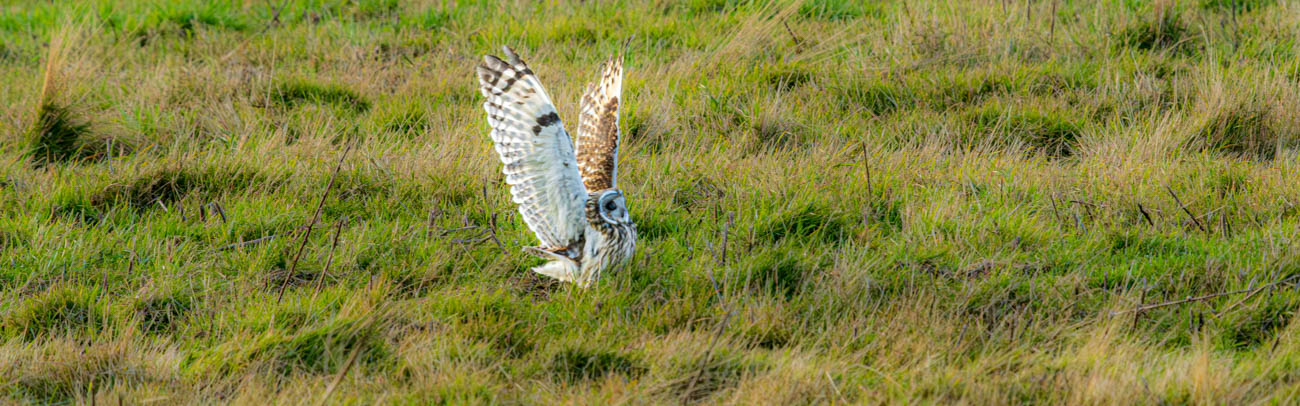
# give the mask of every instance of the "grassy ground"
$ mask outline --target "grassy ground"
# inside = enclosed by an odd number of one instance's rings
[[[1130,404],[1292,403],[1300,399],[1299,248],[1294,241],[1300,228],[1300,5],[1288,0],[858,2],[818,0],[795,4],[727,0],[515,3],[298,0],[263,2],[89,2],[81,5],[31,0],[0,4],[0,333],[0,397],[22,403],[314,403],[652,403],[759,404],[916,402]],[[586,291],[540,279],[526,270],[539,263],[518,250],[534,239],[514,213],[489,142],[472,69],[481,55],[509,43],[537,70],[572,129],[579,93],[602,61],[633,34],[628,60],[621,180],[642,237],[633,265]],[[1132,312],[1125,310],[1192,297],[1192,301]],[[301,243],[320,201],[321,219]]]

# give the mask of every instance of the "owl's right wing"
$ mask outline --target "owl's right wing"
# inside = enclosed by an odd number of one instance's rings
[[[590,193],[617,186],[617,162],[620,133],[619,124],[619,112],[623,74],[623,60],[621,54],[610,59],[603,65],[599,79],[596,83],[589,84],[580,104],[580,116],[576,142],[578,163],[585,187]]]
[[[522,218],[546,249],[563,249],[581,238],[585,229],[584,207],[587,195],[580,176],[572,142],[543,86],[534,74],[512,49],[503,46],[507,61],[488,54],[477,68],[482,93],[487,99],[484,104],[496,152],[504,165],[503,173]]]

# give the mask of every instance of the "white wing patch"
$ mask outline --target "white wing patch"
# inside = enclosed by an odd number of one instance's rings
[[[496,152],[504,165],[503,170],[507,184],[511,185],[512,196],[525,222],[546,249],[562,249],[583,238],[585,227],[584,207],[587,194],[580,176],[571,138],[565,130],[554,106],[539,80],[514,51],[506,47],[504,51],[508,62],[494,56],[486,56],[477,69],[482,94],[488,99],[484,104]]]

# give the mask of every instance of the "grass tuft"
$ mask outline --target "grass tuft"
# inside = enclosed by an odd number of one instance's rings
[[[1265,343],[1286,329],[1291,325],[1297,311],[1300,307],[1300,303],[1292,297],[1280,296],[1269,296],[1264,302],[1226,321],[1230,326],[1224,337],[1229,348],[1236,350],[1247,350]]]
[[[1050,157],[1067,157],[1073,155],[1076,149],[1080,132],[1080,127],[1076,120],[1068,117],[1061,113],[1028,108],[1010,107],[994,103],[986,106],[969,114],[969,118],[975,127],[973,131],[977,134],[987,134],[996,137],[992,142],[1014,145],[1018,144],[1029,147],[1033,151],[1040,152]]]
[[[177,34],[186,37],[191,37],[195,35],[197,30],[207,27],[240,31],[247,30],[249,26],[239,15],[212,7],[198,10],[172,10],[162,17],[161,21],[170,25]]]
[[[41,337],[90,335],[101,329],[109,320],[101,308],[96,298],[97,292],[91,289],[83,288],[65,287],[51,289],[43,295],[25,302],[4,318],[4,329],[8,336],[20,336],[29,340]]]
[[[273,93],[273,100],[289,109],[305,103],[323,105],[329,105],[356,114],[364,113],[370,109],[371,103],[357,93],[344,87],[336,85],[324,85],[298,81],[280,84]]]
[[[1167,50],[1186,53],[1194,49],[1195,44],[1190,36],[1192,32],[1183,21],[1181,12],[1173,6],[1166,2],[1156,4],[1150,13],[1122,30],[1118,35],[1122,45],[1131,48],[1141,50]]]
[[[175,331],[180,323],[185,322],[186,315],[195,307],[195,299],[192,292],[179,290],[139,300],[134,304],[134,311],[142,330],[152,334],[163,334]]]
[[[383,131],[403,135],[401,136],[412,137],[419,136],[433,126],[429,116],[422,110],[414,106],[405,106],[400,108],[385,111],[377,116]]]
[[[1297,102],[1295,87],[1272,74],[1260,74],[1256,72],[1231,70],[1223,71],[1211,69],[1213,78],[1202,84],[1190,119],[1190,134],[1183,143],[1192,150],[1256,160],[1273,160],[1281,153],[1300,144],[1300,118],[1296,117]],[[1253,85],[1234,80],[1234,76],[1252,78]]]
[[[768,69],[764,73],[763,81],[770,85],[773,89],[780,90],[787,90],[795,88],[811,82],[814,78],[813,72],[796,64],[781,64]]]
[[[552,373],[565,378],[572,382],[595,379],[614,374],[623,375],[633,379],[646,372],[646,368],[630,357],[616,352],[604,351],[590,351],[570,348],[561,351],[553,356],[550,365]]]
[[[1235,13],[1244,13],[1268,7],[1276,3],[1276,0],[1201,0],[1198,4],[1201,8],[1209,10],[1224,11]]]
[[[672,385],[670,393],[690,402],[698,402],[706,399],[716,393],[735,386],[745,377],[758,373],[763,369],[760,365],[749,362],[733,354],[726,354],[712,359],[698,359],[683,365],[683,378]]]
[[[84,105],[83,87],[87,79],[97,75],[97,69],[91,61],[86,49],[90,36],[89,28],[78,23],[70,23],[51,37],[42,80],[42,85],[35,116],[31,126],[26,132],[26,155],[32,165],[39,168],[53,164],[106,157],[116,150],[120,152],[129,148],[119,141],[115,147],[111,139],[96,139],[91,133],[90,115]]]
[[[1272,123],[1268,106],[1248,103],[1238,103],[1216,111],[1214,115],[1207,117],[1205,125],[1189,140],[1190,147],[1197,150],[1238,155],[1264,160],[1272,160],[1280,148],[1280,135]]]
[[[819,266],[803,257],[797,244],[793,243],[788,243],[774,248],[768,249],[752,255],[745,267],[747,274],[744,276],[751,290],[787,299],[792,298],[801,291]]]
[[[11,399],[19,400],[26,404],[75,404],[94,394],[97,390],[117,384],[138,385],[158,381],[149,367],[132,358],[126,347],[118,343],[108,345],[100,344],[89,345],[61,340],[51,344],[56,354],[15,355],[24,358],[15,364],[10,364],[10,371],[22,371],[21,375],[7,381],[5,386],[0,388],[0,393]]]
[[[887,114],[912,107],[915,102],[915,97],[910,89],[891,84],[879,82],[856,82],[837,87],[835,91],[841,104],[847,107],[864,110],[878,116]]]
[[[807,204],[796,208],[787,210],[775,216],[769,221],[756,228],[756,235],[759,239],[774,243],[789,239],[801,241],[814,241],[837,242],[848,237],[853,223],[849,216],[834,211],[827,207],[814,204]]]
[[[70,161],[82,155],[83,141],[89,132],[89,124],[81,121],[69,108],[52,103],[45,103],[39,108],[36,121],[30,132],[28,154],[34,165],[38,167],[42,167],[50,164]]]
[[[706,208],[725,196],[725,193],[717,183],[706,177],[701,176],[690,180],[684,179],[680,182],[679,186],[674,189],[671,200],[674,206],[690,209],[695,209]]]
[[[799,9],[800,17],[832,21],[851,20],[864,17],[872,17],[877,18],[885,15],[881,3],[863,2],[848,0],[811,0],[803,2]]]
[[[295,371],[303,371],[319,374],[336,372],[342,368],[347,358],[354,349],[360,352],[357,363],[372,364],[381,362],[392,353],[374,323],[348,320],[333,320],[321,326],[305,329],[291,336],[274,338],[264,343],[253,351],[252,358],[271,361],[282,374],[289,374]]]
[[[239,191],[266,182],[265,178],[255,172],[220,169],[216,168],[200,169],[186,169],[166,168],[145,172],[121,183],[114,183],[89,196],[85,203],[91,207],[105,210],[114,205],[123,204],[130,208],[139,212],[155,209],[169,210],[172,203],[179,201],[194,191],[203,191],[215,193],[222,191]],[[73,204],[72,208],[79,207]]]
[[[752,132],[755,142],[753,149],[757,151],[781,151],[793,149],[801,145],[801,124],[777,114],[764,114],[754,119],[752,126]]]

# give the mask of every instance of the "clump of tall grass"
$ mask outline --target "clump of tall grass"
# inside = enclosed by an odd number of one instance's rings
[[[1249,12],[1267,7],[1272,5],[1277,1],[1273,0],[1200,0],[1199,5],[1202,9],[1213,10],[1220,10],[1235,13],[1242,13]]]
[[[337,85],[325,85],[302,81],[285,82],[274,90],[273,100],[282,105],[290,108],[305,103],[335,106],[346,111],[358,114],[368,111],[371,106],[370,102],[351,89]]]
[[[1077,146],[1079,135],[1082,131],[1077,120],[1062,113],[1038,108],[1004,105],[1000,103],[993,103],[967,114],[979,134],[987,134],[996,138],[989,141],[995,144],[1022,145],[1051,157],[1067,157],[1073,155]]]
[[[1284,149],[1300,144],[1300,120],[1297,116],[1296,86],[1272,74],[1213,70],[1202,83],[1198,84],[1198,97],[1193,108],[1189,132],[1185,145],[1192,150],[1260,160],[1272,160]]]
[[[19,336],[31,339],[42,337],[69,335],[88,335],[98,330],[109,321],[93,290],[84,288],[51,288],[44,295],[28,301],[5,316],[2,323],[4,334],[8,336]]]
[[[39,167],[58,162],[70,161],[79,154],[80,142],[89,132],[89,123],[81,117],[81,113],[73,107],[74,103],[69,94],[78,69],[85,61],[76,55],[74,47],[85,40],[85,31],[78,26],[69,26],[54,34],[51,39],[45,69],[42,80],[42,88],[34,122],[28,133],[28,154],[33,164]]]
[[[1188,52],[1193,50],[1193,45],[1191,37],[1192,32],[1182,20],[1182,13],[1172,2],[1166,1],[1153,3],[1148,14],[1144,15],[1137,21],[1122,30],[1118,35],[1123,46],[1140,50],[1167,50],[1175,52]]]
[[[92,29],[83,22],[67,23],[51,37],[45,67],[42,76],[42,88],[32,124],[26,133],[26,153],[31,164],[37,167],[44,167],[52,164],[103,158],[114,152],[123,152],[131,149],[130,145],[107,136],[95,134],[93,114],[86,106],[84,99],[89,93],[84,89],[89,78],[95,77],[97,69],[85,45],[91,38]]]

